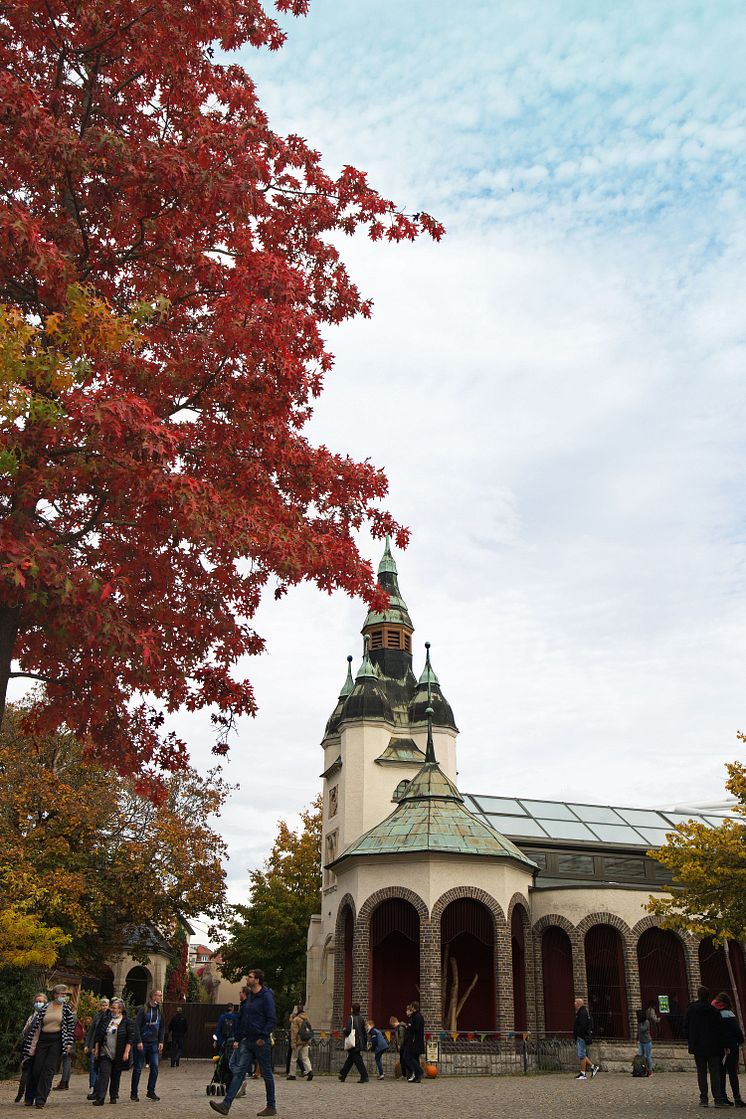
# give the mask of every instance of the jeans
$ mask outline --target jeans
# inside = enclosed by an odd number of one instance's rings
[[[235,1067],[234,1075],[223,1102],[229,1108],[238,1093],[250,1066],[258,1062],[265,1084],[267,1107],[275,1108],[276,1104],[275,1095],[275,1086],[272,1068],[272,1048],[270,1040],[268,1036],[251,1040],[245,1038],[240,1042],[238,1062]]]
[[[137,1096],[141,1072],[146,1059],[148,1059],[150,1066],[147,1087],[147,1094],[152,1095],[155,1091],[158,1076],[159,1060],[159,1047],[157,1041],[143,1042],[143,1049],[135,1048],[134,1053],[133,1068],[131,1082],[131,1096]]]
[[[111,1101],[116,1101],[119,1095],[122,1066],[121,1060],[113,1060],[106,1053],[102,1053],[99,1060],[99,1072],[96,1089],[97,1099],[104,1101],[108,1089]]]
[[[646,1060],[649,1072],[652,1073],[652,1042],[643,1042],[641,1041],[638,1043],[639,1047],[639,1052]]]
[[[721,1055],[710,1055],[706,1056],[694,1053],[700,1096],[700,1100],[705,1103],[708,1099],[708,1070],[713,1098],[717,1102],[722,1102],[723,1096],[721,1090]]]
[[[377,1070],[379,1076],[383,1076],[382,1054],[385,1050],[377,1051],[374,1054]]]
[[[178,1067],[184,1048],[184,1037],[180,1035],[178,1036],[172,1036],[171,1045],[171,1067]]]
[[[734,1100],[741,1100],[738,1068],[740,1051],[739,1048],[731,1049],[728,1056],[723,1058],[720,1074],[721,1078],[721,1096],[726,1099],[726,1074],[730,1081],[732,1095]]]
[[[88,1055],[89,1079],[89,1089],[92,1093],[96,1086],[98,1070],[93,1048]]]

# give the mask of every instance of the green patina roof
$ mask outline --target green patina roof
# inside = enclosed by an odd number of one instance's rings
[[[424,759],[424,755],[412,738],[398,738],[392,737],[383,753],[375,761],[380,764],[416,764],[421,765]]]
[[[428,760],[410,784],[390,815],[351,844],[331,866],[351,857],[410,854],[423,852],[508,858],[531,867],[536,865],[511,842],[468,810],[458,789],[442,772],[436,761]],[[428,743],[428,758],[433,756]]]
[[[418,688],[423,686],[426,688],[428,684],[433,685],[439,685],[439,680],[432,666],[430,658],[430,642],[425,642],[426,652],[426,660],[425,665],[418,681]]]
[[[398,574],[395,561],[390,550],[389,540],[387,536],[384,554],[378,567],[378,583],[389,594],[389,607],[384,613],[369,611],[365,620],[363,631],[370,626],[384,623],[401,624],[413,629],[412,622],[398,585]]]

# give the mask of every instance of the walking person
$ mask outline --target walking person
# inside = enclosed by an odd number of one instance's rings
[[[574,1003],[576,1013],[573,1030],[573,1035],[576,1045],[576,1052],[579,1062],[579,1071],[575,1078],[577,1080],[587,1080],[589,1072],[592,1079],[600,1070],[598,1065],[594,1064],[588,1055],[588,1049],[592,1042],[593,1034],[593,1020],[581,996],[576,996]]]
[[[645,1059],[647,1067],[647,1077],[652,1076],[652,1048],[651,1025],[650,1017],[646,1010],[641,1008],[637,1010],[636,1014],[637,1020],[637,1030],[638,1050],[640,1055]]]
[[[253,1061],[258,1063],[265,1083],[266,1107],[258,1112],[258,1116],[273,1116],[277,1114],[276,1108],[275,1085],[272,1068],[272,1049],[271,1034],[276,1025],[276,1010],[274,996],[270,988],[264,986],[264,972],[256,968],[249,971],[247,977],[248,996],[242,1005],[236,1028],[234,1047],[239,1048],[239,1061],[225,1097],[220,1103],[210,1099],[210,1108],[226,1116],[244,1081],[248,1068]]]
[[[186,1034],[188,1030],[188,1023],[182,1007],[179,1006],[172,1017],[168,1027],[171,1040],[171,1067],[179,1067],[181,1057],[184,1051]]]
[[[290,1039],[291,1047],[290,1062],[286,1079],[291,1080],[296,1080],[295,1070],[296,1064],[300,1065],[302,1075],[310,1082],[314,1078],[309,1053],[309,1043],[314,1033],[303,1003],[296,1006],[296,1012],[290,1020]]]
[[[32,1103],[39,1109],[46,1105],[55,1072],[60,1065],[63,1054],[73,1052],[74,1042],[75,1015],[68,1004],[69,988],[64,984],[58,984],[53,988],[52,999],[42,1010],[35,1011],[38,1017],[38,1032],[33,1061],[31,1065],[25,1091],[25,1104],[29,1107]],[[33,1038],[30,1034],[24,1043],[24,1057],[30,1053]]]
[[[698,986],[697,999],[690,1004],[685,1016],[684,1029],[688,1044],[688,1051],[694,1056],[700,1096],[700,1106],[708,1106],[708,1074],[715,1107],[727,1107],[721,1082],[720,1070],[722,1065],[726,1046],[725,1041],[726,1031],[720,1012],[710,1003],[710,991],[705,986]]]
[[[135,1022],[138,1039],[134,1055],[130,1094],[130,1100],[138,1102],[138,1091],[141,1072],[147,1058],[149,1065],[149,1072],[147,1086],[147,1098],[154,1101],[160,1100],[155,1091],[159,1069],[159,1060],[162,1052],[165,1033],[165,1025],[162,1010],[163,993],[159,990],[153,990],[147,1004],[137,1010]]]
[[[118,1098],[122,1071],[129,1067],[131,1055],[139,1040],[136,1023],[127,1017],[124,1001],[120,998],[112,998],[110,1005],[110,1012],[100,1021],[96,1040],[95,1053],[98,1063],[98,1073],[95,1091],[94,1106],[103,1106],[108,1088],[110,1103],[115,1104]]]
[[[351,1008],[351,1012],[344,1030],[346,1059],[339,1072],[338,1079],[343,1083],[354,1064],[359,1074],[359,1083],[367,1083],[369,1079],[368,1073],[361,1054],[367,1047],[365,1024],[360,1013],[360,1003],[354,1002]]]
[[[712,1004],[720,1013],[724,1028],[725,1056],[720,1068],[721,1094],[727,1105],[731,1105],[726,1093],[726,1077],[729,1079],[733,1098],[732,1105],[743,1108],[746,1104],[741,1097],[738,1070],[740,1048],[744,1042],[744,1035],[732,1007],[731,999],[726,992],[722,992],[717,995]]]
[[[23,1028],[21,1038],[23,1056],[21,1060],[21,1073],[17,1092],[14,1102],[19,1104],[24,1097],[31,1066],[33,1061],[40,1030],[40,1013],[47,1005],[47,996],[42,991],[35,996],[32,1011]],[[30,1045],[26,1046],[27,1037],[30,1039]]]
[[[420,1084],[424,1076],[424,1072],[420,1059],[425,1052],[425,1032],[424,1019],[420,1011],[418,1002],[414,1000],[407,1009],[408,1024],[404,1042],[404,1059],[402,1063],[403,1072],[405,1062],[408,1070],[407,1081]]]
[[[382,1054],[388,1050],[388,1043],[385,1037],[381,1031],[375,1027],[375,1023],[371,1020],[368,1020],[367,1025],[369,1043],[374,1055],[377,1069],[378,1079],[383,1081],[384,1075],[382,1061]]]
[[[89,1093],[86,1100],[93,1101],[96,1097],[96,1084],[98,1068],[95,1050],[97,1037],[102,1021],[109,1016],[110,1006],[110,1001],[108,997],[102,997],[99,1001],[98,1009],[89,1026],[84,1041],[84,1052],[88,1059],[89,1081]]]

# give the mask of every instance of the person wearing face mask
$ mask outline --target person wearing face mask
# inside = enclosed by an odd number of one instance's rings
[[[139,1035],[135,1022],[128,1018],[123,1000],[119,998],[112,998],[110,1013],[104,1017],[99,1026],[95,1048],[95,1054],[98,1061],[99,1069],[95,1091],[96,1097],[93,1101],[93,1106],[103,1106],[108,1088],[111,1103],[116,1103],[119,1092],[122,1071],[129,1066],[130,1057],[139,1040]]]
[[[58,984],[52,990],[52,1000],[41,1009],[34,1008],[38,1021],[38,1034],[25,1092],[25,1105],[43,1108],[46,1104],[55,1072],[60,1064],[64,1054],[72,1054],[74,1047],[75,1016],[68,1002],[70,991],[66,984]],[[24,1039],[23,1056],[29,1056],[34,1038],[31,1033]]]
[[[19,1103],[24,1097],[29,1074],[34,1057],[39,1034],[39,1013],[47,1006],[47,996],[43,992],[37,994],[34,999],[33,1009],[23,1028],[22,1035],[22,1045],[24,1052],[21,1063],[21,1074],[17,1093],[14,1102]],[[25,1055],[27,1037],[30,1041],[28,1055]]]

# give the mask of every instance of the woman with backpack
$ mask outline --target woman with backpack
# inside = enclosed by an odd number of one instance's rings
[[[289,1070],[287,1076],[287,1080],[296,1080],[294,1070],[298,1062],[301,1067],[301,1074],[310,1082],[313,1078],[313,1073],[309,1055],[309,1044],[313,1037],[314,1032],[303,1004],[298,1004],[296,1013],[292,1017],[290,1023],[290,1040],[292,1049]]]
[[[637,1023],[637,1037],[639,1049],[639,1055],[645,1060],[647,1069],[647,1077],[652,1076],[652,1047],[651,1026],[650,1019],[646,1010],[641,1008],[636,1011]]]

